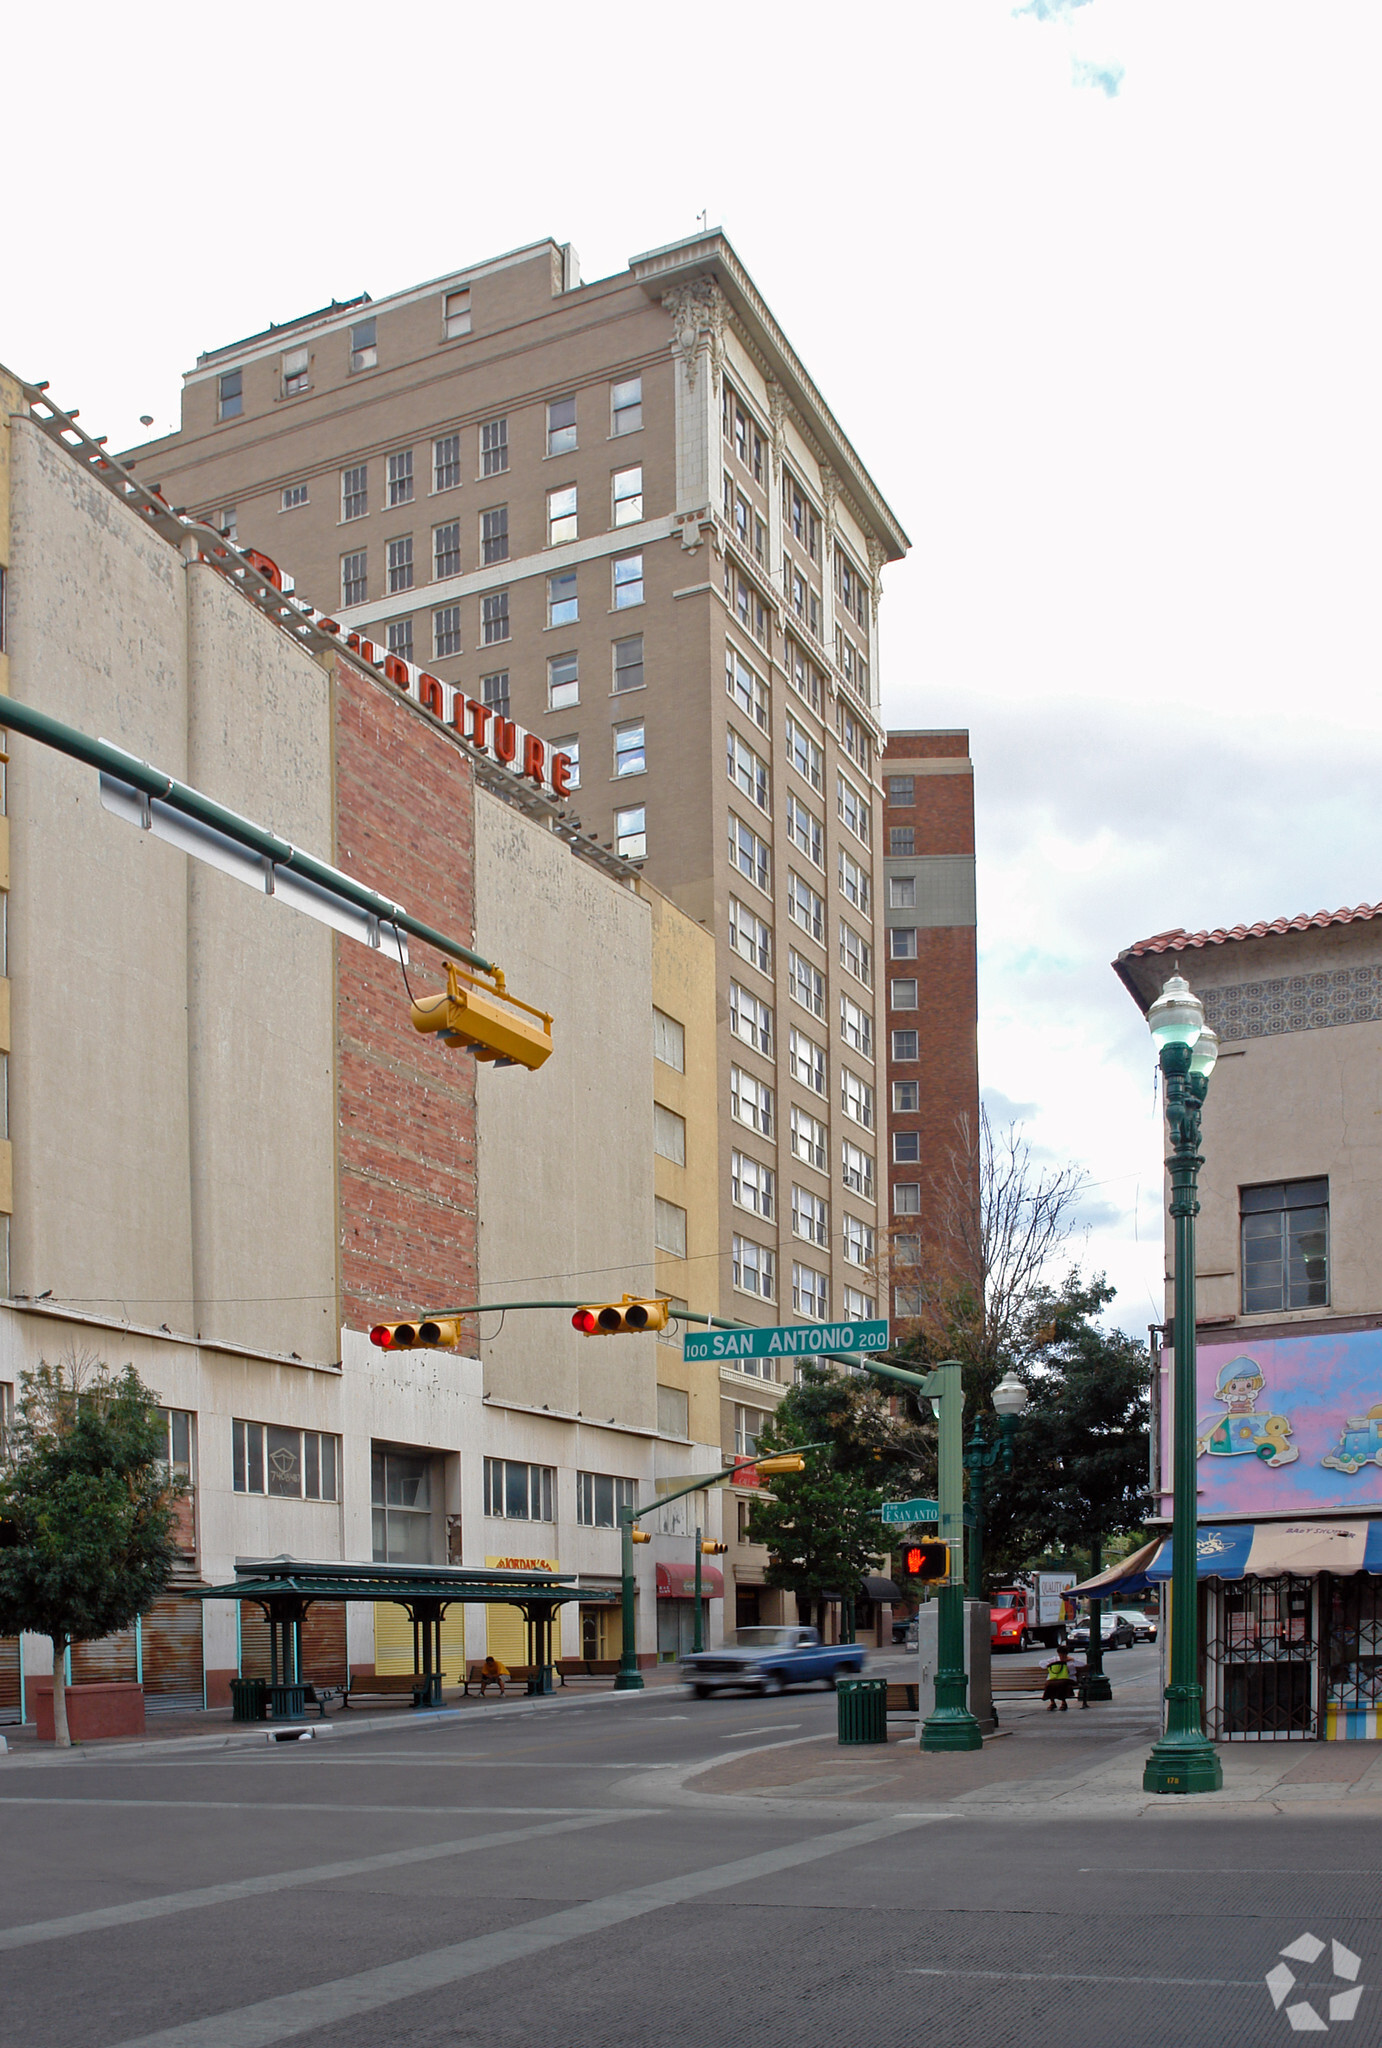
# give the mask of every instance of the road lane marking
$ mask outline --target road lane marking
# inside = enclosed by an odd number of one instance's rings
[[[609,1929],[654,1912],[839,1854],[873,1845],[924,1823],[901,1823],[889,1817],[710,1868],[678,1875],[600,1898],[453,1945],[118,2043],[118,2048],[260,2048],[363,2015]]]
[[[0,1929],[0,1951],[164,1917],[178,1913],[338,1879],[492,1850],[628,1818],[619,1812],[549,1822],[535,1827],[508,1830],[227,1882],[219,1885],[138,1900],[45,1921]]]
[[[561,1817],[608,1813],[608,1809],[588,1806],[481,1806],[398,1804],[363,1804],[321,1800],[290,1802],[273,1799],[231,1801],[140,1797],[117,1797],[0,1795],[0,1805],[35,1805],[82,1808],[155,1808],[239,1811],[271,1815],[286,1811],[323,1814],[342,1813],[398,1814],[416,1818],[430,1815],[541,1816]]]
[[[720,1740],[737,1741],[760,1735],[794,1730],[800,1728],[803,1724],[799,1722],[787,1724],[770,1724],[756,1728],[741,1730],[734,1733],[722,1736]]]
[[[1261,1985],[1261,1978],[1245,1980],[1178,1977],[1127,1976],[1086,1973],[1061,1973],[911,1967],[902,1973],[940,1977],[951,1977],[997,1981],[1099,1984],[1156,1987],[1255,1988]]]

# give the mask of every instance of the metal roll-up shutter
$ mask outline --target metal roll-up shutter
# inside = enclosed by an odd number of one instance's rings
[[[339,1686],[348,1682],[345,1603],[337,1601],[316,1601],[308,1607],[302,1626],[302,1675],[307,1681],[324,1686]]]
[[[21,1691],[20,1678],[20,1646],[18,1637],[0,1639],[0,1723],[18,1722],[20,1718]]]
[[[262,1608],[249,1600],[238,1603],[240,1656],[239,1661],[239,1675],[244,1678],[258,1678],[267,1682],[270,1678],[270,1645],[269,1624]]]
[[[73,1644],[71,1650],[71,1682],[75,1684],[86,1682],[135,1681],[138,1675],[138,1657],[135,1628],[132,1627],[93,1641]]]
[[[201,1709],[204,1704],[203,1635],[203,1608],[201,1600],[171,1593],[156,1601],[141,1618],[142,1640],[142,1671],[146,1710],[150,1712]]]

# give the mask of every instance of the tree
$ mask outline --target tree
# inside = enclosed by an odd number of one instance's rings
[[[778,1453],[802,1444],[828,1442],[831,1450],[807,1454],[805,1472],[774,1477],[772,1496],[752,1503],[748,1540],[768,1546],[767,1582],[811,1601],[819,1627],[826,1597],[842,1598],[848,1630],[856,1586],[887,1548],[880,1517],[881,1501],[899,1473],[915,1470],[918,1454],[915,1432],[892,1415],[885,1400],[863,1379],[811,1362],[787,1394],[758,1438],[759,1454]]]
[[[0,1463],[0,1524],[5,1526],[0,1554],[0,1636],[34,1631],[52,1641],[54,1730],[57,1747],[70,1747],[65,1700],[65,1655],[71,1643],[94,1640],[129,1626],[166,1588],[176,1559],[175,1503],[186,1488],[168,1469],[166,1423],[131,1365],[115,1377],[99,1362],[72,1360],[22,1375],[21,1395]]]

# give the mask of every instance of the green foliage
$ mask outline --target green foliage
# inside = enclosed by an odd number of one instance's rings
[[[127,1628],[166,1588],[177,1554],[174,1531],[176,1500],[186,1487],[167,1470],[167,1425],[131,1365],[115,1377],[103,1365],[51,1367],[45,1363],[24,1378],[0,1473],[0,1636],[29,1631],[49,1636],[57,1649]]]
[[[890,1542],[880,1523],[880,1504],[918,1463],[915,1433],[891,1415],[886,1401],[865,1381],[812,1362],[785,1397],[759,1438],[759,1454],[785,1451],[802,1444],[828,1442],[831,1450],[807,1454],[805,1472],[773,1477],[772,1497],[754,1501],[749,1520],[749,1540],[769,1547],[766,1582],[816,1602],[831,1594],[852,1600],[862,1575],[875,1568]]]

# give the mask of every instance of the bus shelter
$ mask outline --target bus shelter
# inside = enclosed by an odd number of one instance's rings
[[[441,1704],[442,1617],[451,1605],[499,1604],[517,1607],[525,1619],[530,1670],[528,1692],[545,1693],[553,1688],[553,1617],[566,1602],[615,1604],[620,1594],[614,1589],[581,1586],[574,1576],[524,1569],[483,1569],[303,1560],[282,1556],[274,1559],[238,1561],[233,1583],[199,1589],[200,1599],[225,1599],[257,1604],[268,1622],[270,1657],[269,1704],[272,1718],[296,1718],[305,1710],[301,1627],[313,1602],[390,1602],[403,1607],[412,1624],[415,1674],[426,1683],[419,1688],[419,1704]]]

